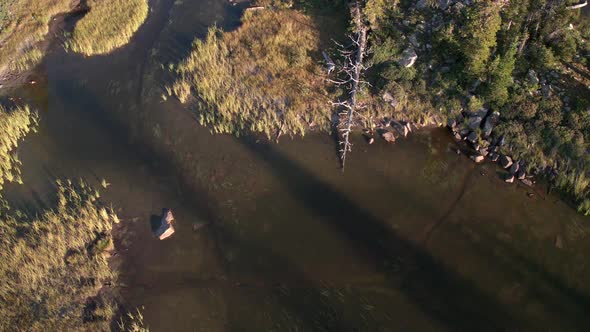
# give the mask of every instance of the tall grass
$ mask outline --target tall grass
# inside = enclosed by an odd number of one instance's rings
[[[183,104],[195,96],[201,106],[200,120],[202,124],[210,126],[215,133],[226,133],[241,134],[249,132],[263,133],[269,138],[279,132],[291,135],[303,135],[307,124],[313,123],[322,127],[329,126],[330,107],[328,102],[329,97],[325,87],[325,78],[310,54],[318,49],[318,34],[310,18],[302,13],[292,10],[264,10],[245,13],[241,27],[231,32],[223,32],[216,28],[211,28],[205,40],[195,40],[191,54],[178,66],[177,73],[179,77],[172,87],[174,93]]]
[[[7,71],[20,72],[26,70],[37,64],[41,59],[43,53],[37,44],[44,38],[48,31],[48,25],[51,18],[55,15],[70,10],[71,0],[0,0],[0,74]]]
[[[18,107],[8,110],[0,104],[0,134],[0,190],[2,190],[4,181],[14,182],[13,181],[21,183],[20,170],[19,166],[20,162],[14,151],[19,143],[31,130],[35,130],[37,123],[37,118],[36,113],[31,112],[28,106]]]
[[[67,181],[58,185],[57,207],[35,218],[28,218],[3,215],[0,224],[0,305],[0,331],[20,330],[25,331],[101,331],[108,330],[115,313],[115,308],[109,299],[98,293],[103,284],[114,280],[115,276],[108,266],[104,249],[110,246],[112,224],[118,220],[114,214],[97,203],[98,193],[83,182],[77,184]]]
[[[87,55],[106,54],[128,43],[134,34],[147,18],[148,12],[148,4],[147,0],[89,0],[90,12],[85,15],[76,25],[71,39],[66,42],[66,47],[73,51]]]

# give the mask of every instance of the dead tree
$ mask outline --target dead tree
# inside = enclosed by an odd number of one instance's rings
[[[350,37],[352,41],[352,50],[346,48],[342,45],[339,45],[341,55],[343,56],[344,60],[340,73],[346,78],[340,81],[331,81],[338,85],[345,85],[350,87],[348,99],[344,101],[334,102],[333,105],[339,108],[337,126],[339,139],[341,167],[344,171],[347,153],[351,151],[350,135],[354,121],[355,114],[359,108],[357,101],[357,94],[362,84],[368,84],[362,80],[362,74],[365,69],[363,62],[367,44],[367,33],[368,29],[363,16],[360,2],[356,1],[352,6],[351,10],[355,31],[355,35]]]

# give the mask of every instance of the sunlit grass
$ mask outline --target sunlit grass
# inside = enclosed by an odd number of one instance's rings
[[[72,36],[66,43],[66,47],[73,51],[87,55],[106,54],[128,43],[134,34],[147,18],[148,12],[148,5],[147,0],[89,0],[90,11],[77,23]]]
[[[99,289],[106,283],[114,280],[115,276],[108,265],[105,249],[111,245],[111,231],[114,220],[114,213],[97,203],[98,193],[83,182],[76,185],[69,181],[58,183],[58,198],[56,207],[34,218],[27,218],[21,214],[16,216],[2,216],[0,223],[0,291],[0,330],[7,331],[16,329],[26,331],[107,331],[116,309],[109,299],[99,296]]]
[[[5,181],[12,182],[21,182],[20,171],[19,167],[20,163],[17,156],[14,151],[19,143],[30,131],[35,129],[37,124],[37,118],[36,113],[31,112],[28,106],[16,107],[9,110],[0,105],[0,136],[0,191]]]
[[[42,59],[42,51],[37,47],[37,43],[43,39],[48,31],[48,25],[52,17],[59,13],[70,11],[71,0],[0,0],[0,74],[9,71],[17,72],[26,70],[37,64]]]
[[[172,87],[175,96],[184,103],[195,97],[201,104],[200,122],[211,127],[213,132],[240,134],[250,132],[264,133],[268,138],[280,132],[291,135],[303,135],[308,124],[313,123],[324,128],[329,126],[330,107],[324,76],[321,69],[311,57],[311,53],[318,50],[318,34],[312,21],[308,16],[293,10],[263,10],[245,13],[241,27],[231,32],[223,32],[216,28],[210,29],[206,39],[194,41],[191,55],[180,63],[177,70],[179,77]]]

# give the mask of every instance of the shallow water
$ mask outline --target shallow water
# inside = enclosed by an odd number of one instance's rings
[[[97,185],[104,178],[110,183],[102,198],[116,206],[124,224],[116,244],[121,269],[120,290],[125,308],[142,307],[151,331],[319,331],[560,330],[585,330],[589,322],[590,297],[587,282],[590,272],[584,253],[590,248],[588,221],[563,202],[539,188],[503,184],[500,171],[493,164],[477,165],[457,153],[445,130],[424,130],[392,146],[380,141],[370,146],[357,137],[344,174],[340,171],[332,137],[313,133],[302,139],[283,138],[278,146],[255,138],[216,137],[197,124],[190,112],[173,100],[163,101],[160,97],[168,63],[177,63],[186,54],[193,36],[202,37],[213,23],[231,30],[239,21],[240,9],[219,1],[175,1],[153,1],[150,17],[130,45],[108,56],[88,58],[63,53],[57,46],[37,73],[39,84],[16,92],[40,108],[40,132],[29,137],[20,148],[25,185],[8,185],[6,196],[18,207],[31,210],[51,204],[54,178],[82,177]],[[165,207],[174,208],[177,231],[170,240],[157,241],[150,232],[150,220]],[[555,248],[556,236],[563,237],[564,249]],[[192,225],[209,223],[194,233]]]

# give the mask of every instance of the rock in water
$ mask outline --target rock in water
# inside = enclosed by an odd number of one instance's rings
[[[484,156],[480,155],[474,155],[472,156],[471,157],[471,158],[474,162],[479,163],[483,162],[484,158]]]
[[[500,162],[501,166],[505,169],[511,167],[513,163],[512,159],[508,156],[502,155],[500,158]]]
[[[175,231],[172,222],[174,219],[172,212],[170,209],[164,209],[164,212],[161,219],[161,223],[160,227],[156,230],[155,235],[161,240],[163,240],[171,236]]]
[[[381,135],[384,140],[390,143],[395,143],[395,136],[392,132],[388,131],[386,131],[381,134]]]
[[[493,113],[488,116],[487,117],[484,123],[483,132],[485,137],[489,137],[491,134],[495,126],[498,122],[500,117],[500,113],[496,111],[493,112]]]
[[[556,247],[560,249],[563,249],[563,239],[561,235],[557,235],[554,242]]]
[[[508,183],[513,183],[515,178],[514,175],[509,175],[505,178],[505,182]]]

